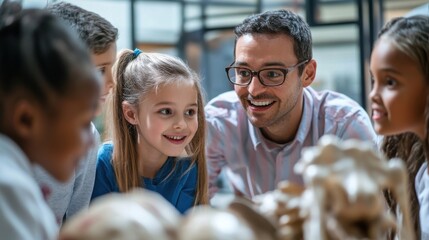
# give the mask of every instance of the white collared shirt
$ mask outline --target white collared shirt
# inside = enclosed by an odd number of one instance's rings
[[[342,139],[348,139],[353,138],[371,142],[376,150],[376,136],[367,113],[359,104],[342,94],[330,91],[317,92],[308,86],[303,93],[304,102],[303,113],[300,125],[295,138],[289,143],[281,145],[270,142],[262,136],[260,129],[253,127],[249,120],[243,107],[234,91],[224,93],[211,100],[205,108],[208,130],[206,150],[210,187],[210,197],[217,191],[216,183],[221,170],[224,169],[229,183],[236,189],[250,197],[264,193],[275,189],[280,181],[285,180],[302,184],[302,178],[293,171],[293,167],[300,158],[302,148],[316,145],[319,138],[326,134],[333,134]]]

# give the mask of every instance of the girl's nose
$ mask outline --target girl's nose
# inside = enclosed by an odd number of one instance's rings
[[[375,102],[378,97],[379,97],[378,92],[378,90],[375,84],[372,87],[372,88],[368,96],[370,101]]]
[[[187,125],[187,124],[183,116],[178,116],[180,117],[177,117],[174,124],[174,128],[177,129],[182,129],[186,127]]]

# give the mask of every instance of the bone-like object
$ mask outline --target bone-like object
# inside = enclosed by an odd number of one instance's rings
[[[304,223],[304,239],[339,239],[350,238],[383,239],[388,229],[397,229],[399,239],[410,240],[415,239],[411,222],[408,195],[406,190],[407,184],[407,173],[403,162],[397,158],[387,161],[379,154],[375,152],[372,145],[358,140],[348,140],[341,142],[337,137],[328,135],[321,138],[317,146],[304,149],[300,161],[294,166],[295,173],[302,174],[306,187],[302,200],[302,210],[310,216]],[[382,193],[383,189],[389,189],[395,196],[399,207],[400,217],[393,221],[393,216],[386,211],[384,199]]]
[[[174,239],[175,233],[180,222],[180,215],[176,209],[167,201],[163,197],[156,193],[142,189],[136,189],[129,193],[112,193],[96,198],[87,210],[83,210],[68,220],[62,228],[60,234],[60,240],[146,240],[144,239],[170,240]]]

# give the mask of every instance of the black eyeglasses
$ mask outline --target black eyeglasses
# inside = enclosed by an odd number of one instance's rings
[[[258,71],[253,71],[247,68],[230,66],[225,68],[229,81],[235,85],[242,86],[248,86],[251,82],[254,76],[258,76],[258,78],[262,85],[267,86],[278,86],[284,83],[287,75],[298,67],[308,62],[310,60],[305,60],[295,65],[287,68],[268,68],[262,69]]]

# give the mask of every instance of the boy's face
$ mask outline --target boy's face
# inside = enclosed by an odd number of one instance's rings
[[[423,135],[425,124],[425,120],[424,111],[426,103],[426,97],[429,93],[429,87],[426,82],[424,75],[417,62],[412,59],[398,49],[391,41],[386,38],[381,38],[377,43],[372,53],[370,66],[373,83],[373,86],[369,96],[372,103],[372,118],[374,122],[374,127],[377,133],[384,135],[390,135],[408,132],[413,132],[419,135]]]
[[[114,85],[112,74],[112,67],[116,59],[116,54],[117,48],[116,43],[112,43],[109,47],[104,53],[98,54],[91,54],[91,57],[94,64],[100,72],[102,75],[104,82],[104,87],[100,98],[100,102],[102,105],[105,101],[107,96]]]

